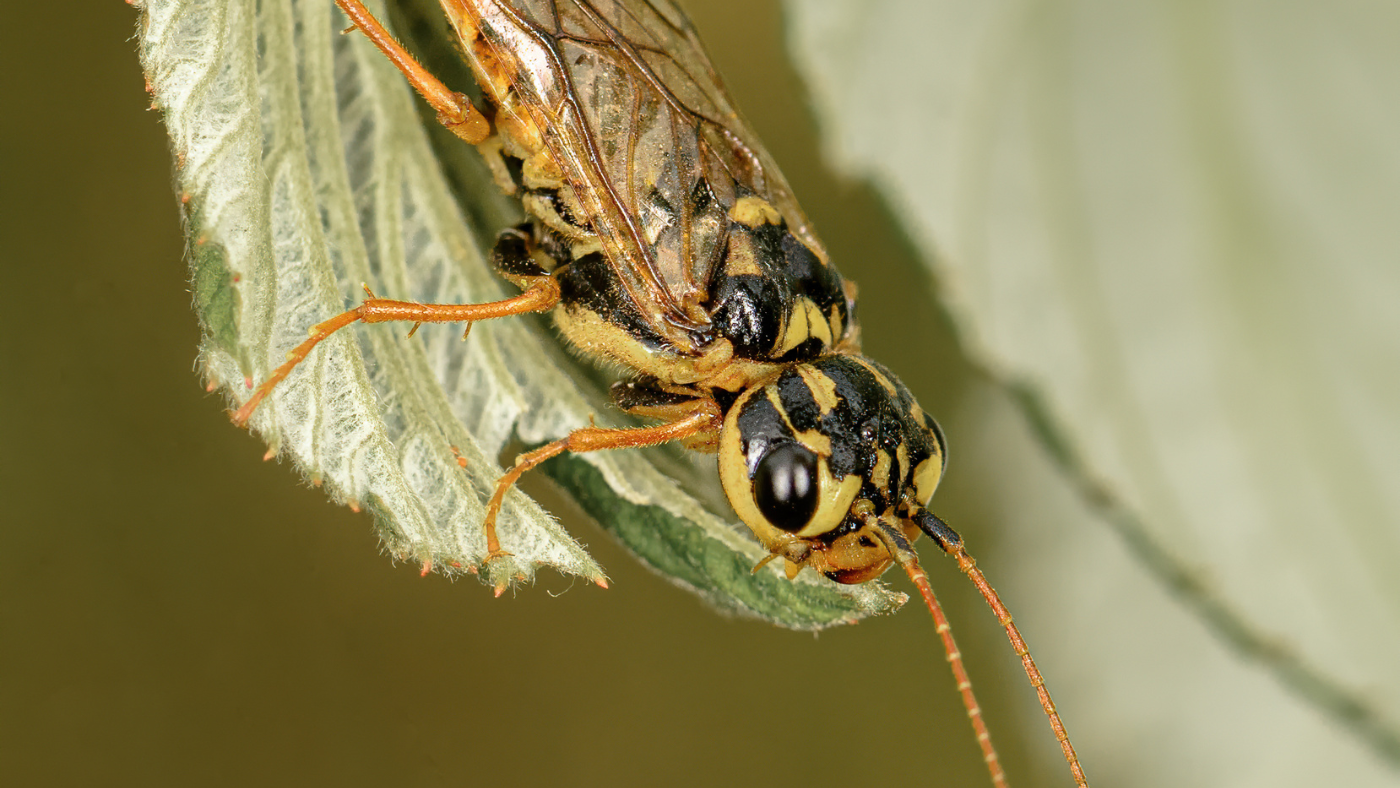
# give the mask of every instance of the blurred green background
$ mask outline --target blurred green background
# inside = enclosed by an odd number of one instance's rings
[[[199,333],[190,303],[169,152],[158,112],[149,111],[133,38],[137,13],[124,3],[13,4],[1,33],[6,101],[0,205],[8,306],[0,315],[0,492],[7,504],[0,542],[0,780],[8,785],[589,784],[985,784],[985,773],[928,616],[917,607],[815,637],[721,616],[643,569],[537,479],[528,486],[592,549],[613,580],[608,592],[553,575],[498,600],[483,586],[427,577],[380,554],[367,517],[333,505],[284,466],[259,461],[265,447],[228,422],[221,397],[204,393],[193,366]],[[873,193],[824,170],[801,86],[785,61],[777,3],[729,0],[688,5],[735,97],[782,166],[844,272],[860,281],[866,349],[898,372],[949,431],[956,459],[937,508],[961,529],[995,583],[997,526],[970,493],[993,477],[990,468],[957,465],[958,406],[986,392],[959,358],[909,246]],[[925,551],[1008,769],[1019,786],[1065,781],[1048,732],[998,626],[970,587],[926,545]]]

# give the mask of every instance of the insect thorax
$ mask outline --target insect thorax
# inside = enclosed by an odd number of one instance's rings
[[[580,244],[555,244],[556,251],[568,253],[555,272],[561,288],[561,303],[554,316],[563,336],[583,351],[610,359],[669,385],[738,392],[792,364],[814,359],[837,350],[854,351],[858,348],[852,290],[831,263],[816,254],[793,233],[775,210],[757,197],[742,197],[724,216],[724,226],[713,243],[714,264],[702,265],[710,274],[693,298],[704,322],[687,327],[680,343],[663,334],[656,323],[667,318],[664,306],[633,297],[614,261]]]

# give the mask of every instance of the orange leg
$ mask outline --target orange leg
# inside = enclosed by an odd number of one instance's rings
[[[496,522],[506,493],[525,472],[551,458],[567,451],[579,453],[602,450],[644,447],[690,438],[708,432],[718,432],[724,420],[718,406],[713,400],[701,400],[695,413],[669,423],[644,428],[614,429],[592,427],[575,430],[566,437],[519,456],[514,466],[501,477],[489,502],[484,524],[487,546],[486,562],[509,555],[501,546],[496,530]],[[504,586],[497,586],[497,596],[504,591]]]
[[[359,0],[336,0],[337,4],[353,23],[405,76],[409,82],[437,112],[437,120],[460,138],[472,144],[479,144],[490,135],[490,124],[464,94],[452,91],[428,71],[391,36],[378,20],[374,18]]]
[[[287,354],[287,360],[274,371],[233,415],[234,423],[243,427],[266,395],[299,364],[321,341],[343,328],[357,322],[374,323],[394,321],[412,322],[416,325],[427,322],[434,323],[467,322],[469,327],[475,321],[533,312],[546,311],[554,307],[560,299],[560,288],[550,275],[530,278],[524,292],[515,297],[482,304],[424,304],[376,298],[366,287],[369,298],[358,307],[316,325],[310,329],[310,337]]]

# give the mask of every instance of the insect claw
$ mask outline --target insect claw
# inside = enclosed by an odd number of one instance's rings
[[[751,574],[756,574],[769,563],[779,557],[779,553],[771,553],[755,564],[751,570]]]
[[[413,337],[421,326],[423,324],[420,322],[415,322],[411,329],[407,334],[405,338],[408,339]]]
[[[474,325],[474,322],[468,322],[464,331],[461,338],[462,341],[466,341],[470,334]]]
[[[431,572],[433,563],[431,558],[425,558],[422,563],[420,573],[420,577],[426,577]]]
[[[492,562],[513,556],[514,554],[498,547],[490,550],[480,564],[481,571],[490,571]],[[494,585],[494,591],[495,597],[499,598],[514,581],[522,581],[526,578],[517,570],[510,579],[498,580]],[[496,568],[500,571],[491,571],[492,576],[501,577],[502,571],[509,571],[509,566]],[[477,569],[473,568],[471,572],[476,573]]]
[[[599,577],[594,580],[595,584],[604,589],[608,589],[609,585],[606,578]]]
[[[368,299],[374,299],[378,298],[376,294],[371,290],[367,284],[362,282],[361,286],[367,295]]]

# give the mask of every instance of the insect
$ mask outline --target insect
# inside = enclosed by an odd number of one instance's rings
[[[424,304],[369,297],[359,306],[317,325],[234,413],[234,422],[245,425],[258,405],[325,337],[358,322],[467,323],[534,312],[550,312],[561,335],[581,352],[631,370],[611,391],[615,406],[658,424],[625,430],[586,427],[521,456],[496,484],[484,522],[488,562],[505,556],[495,525],[505,494],[525,471],[561,453],[642,447],[672,442],[716,455],[725,497],[770,555],[756,568],[780,559],[790,579],[807,567],[841,584],[867,583],[898,563],[915,584],[934,619],[995,785],[1006,781],[945,618],[911,544],[927,533],[973,581],[1007,631],[1079,786],[1087,781],[1042,679],[1010,615],[952,529],[926,508],[945,469],[946,445],[942,431],[892,373],[860,353],[854,286],[833,265],[775,164],[736,113],[686,16],[668,0],[440,0],[483,93],[483,109],[430,75],[357,0],[336,0],[355,27],[379,48],[438,113],[438,122],[481,151],[500,187],[520,200],[528,221],[500,234],[491,253],[498,272],[522,291],[518,296],[481,304]]]

